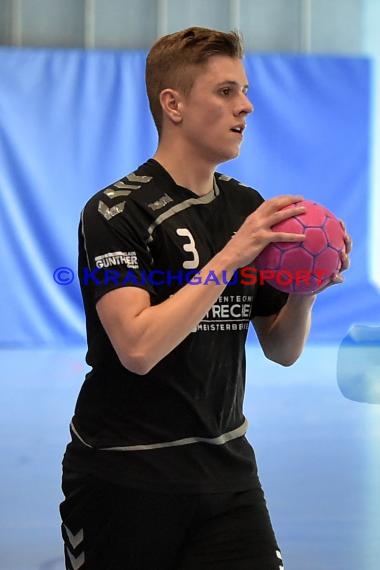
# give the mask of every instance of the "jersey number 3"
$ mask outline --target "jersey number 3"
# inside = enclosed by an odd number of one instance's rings
[[[183,269],[196,269],[199,265],[199,255],[197,250],[195,246],[195,242],[193,237],[190,231],[186,228],[177,228],[176,232],[178,236],[186,238],[186,243],[184,243],[182,247],[185,252],[191,253],[192,259],[187,260],[183,262]]]

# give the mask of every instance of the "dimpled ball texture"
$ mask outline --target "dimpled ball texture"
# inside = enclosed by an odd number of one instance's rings
[[[272,231],[306,234],[303,242],[292,243],[288,242],[272,242],[264,249],[256,259],[254,263],[262,278],[278,290],[290,293],[308,294],[322,288],[341,267],[341,261],[340,252],[345,248],[344,237],[344,231],[339,219],[325,207],[310,200],[304,200],[297,203],[297,206],[305,206],[307,212],[281,222],[272,227]]]

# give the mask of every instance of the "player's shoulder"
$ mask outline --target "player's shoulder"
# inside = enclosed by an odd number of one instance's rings
[[[231,195],[235,199],[238,194],[239,199],[246,200],[251,203],[255,203],[258,207],[264,200],[262,196],[259,191],[243,182],[223,173],[217,172],[216,171],[215,175],[217,186],[224,192]]]
[[[141,205],[145,205],[150,203],[154,205],[160,200],[160,206],[164,206],[165,196],[162,191],[162,186],[151,165],[148,161],[133,171],[98,191],[88,200],[83,209],[87,215],[98,213],[102,214],[106,220],[110,220],[118,214],[122,213],[128,209],[133,209]],[[169,200],[169,196],[165,199]]]

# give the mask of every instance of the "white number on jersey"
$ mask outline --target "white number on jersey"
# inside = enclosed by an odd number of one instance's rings
[[[195,246],[195,242],[193,237],[190,231],[186,228],[178,228],[176,231],[177,235],[187,238],[188,240],[183,246],[184,251],[192,254],[192,260],[187,260],[183,262],[183,269],[196,269],[199,264],[199,255],[197,250]]]

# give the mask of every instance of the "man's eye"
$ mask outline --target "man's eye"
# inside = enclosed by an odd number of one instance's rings
[[[231,89],[228,87],[224,87],[226,88],[222,88],[221,91],[222,95],[227,96],[231,93]]]

